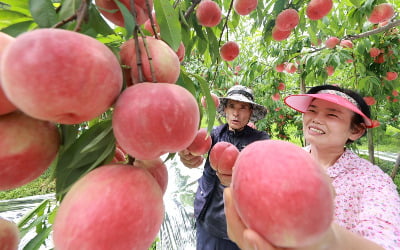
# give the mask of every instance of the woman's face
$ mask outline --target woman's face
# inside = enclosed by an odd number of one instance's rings
[[[249,121],[250,118],[252,114],[251,104],[244,102],[236,101],[232,100],[228,100],[227,104],[224,110],[226,115],[226,120],[228,124],[230,130],[239,130],[245,127],[245,126]]]
[[[340,147],[344,147],[348,139],[355,140],[362,136],[363,129],[359,128],[353,130],[351,124],[354,112],[339,105],[320,99],[314,99],[311,103],[307,111],[303,115],[303,130],[305,138],[307,142],[316,146]]]

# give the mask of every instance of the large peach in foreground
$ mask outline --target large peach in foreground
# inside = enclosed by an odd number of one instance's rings
[[[199,108],[196,100],[192,94],[187,90],[179,85],[164,83],[138,83],[124,90],[116,103],[113,115],[112,124],[116,140],[119,144],[129,155],[142,160],[149,160],[154,159],[168,152],[177,152],[186,149],[194,139],[197,133],[200,117]]]
[[[18,228],[16,224],[0,217],[0,249],[3,250],[14,250],[18,249],[18,245],[20,240]]]
[[[160,229],[164,214],[164,209],[162,192],[156,181],[147,170],[129,165],[117,164],[98,167],[90,172],[75,183],[62,201],[56,215],[53,228],[53,237],[55,249],[59,250],[70,249],[95,249],[99,250],[118,249],[148,250]]]
[[[86,35],[68,30],[47,28],[34,30],[24,33],[16,38],[14,42],[8,47],[2,57],[1,67],[2,77],[2,86],[6,95],[13,104],[25,113],[35,118],[65,124],[77,124],[95,118],[106,111],[114,102],[121,90],[123,81],[121,67],[116,57],[109,48],[99,41]]]
[[[276,140],[264,140],[251,143],[240,152],[234,166],[232,181],[232,192],[234,204],[240,217],[247,226],[257,232],[269,242],[278,247],[298,248],[312,244],[324,234],[330,226],[333,218],[333,196],[329,180],[321,167],[317,165],[308,152],[303,149],[289,142]]]
[[[223,141],[216,143],[212,148],[209,157],[210,164],[213,169],[221,174],[230,175],[232,174],[232,169],[237,158],[239,154],[239,150],[232,144],[228,142]]]
[[[18,111],[0,116],[0,191],[11,189],[27,184],[40,176],[50,165],[56,156],[59,146],[60,140],[57,127],[52,123],[35,119],[26,115]]]

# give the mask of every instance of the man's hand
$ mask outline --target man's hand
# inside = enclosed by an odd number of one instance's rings
[[[203,156],[198,156],[191,154],[191,152],[185,149],[179,152],[178,153],[179,156],[181,161],[186,167],[190,168],[194,168],[198,167],[202,164],[204,159]]]

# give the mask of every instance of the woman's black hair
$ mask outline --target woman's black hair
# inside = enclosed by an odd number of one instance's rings
[[[310,88],[307,92],[307,94],[315,94],[322,90],[334,90],[339,91],[346,94],[352,98],[357,102],[359,108],[362,112],[363,114],[369,118],[371,118],[371,114],[369,106],[368,106],[363,98],[358,92],[348,89],[333,85],[321,85]],[[360,114],[354,113],[355,114],[353,117],[351,126],[354,128],[358,127],[363,123],[365,123],[364,120]],[[354,141],[350,140],[349,140],[345,143],[347,144],[351,143]]]

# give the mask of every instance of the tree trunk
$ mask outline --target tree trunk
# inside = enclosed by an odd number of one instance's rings
[[[372,129],[368,129],[367,135],[368,143],[368,147],[369,161],[374,164],[375,164],[374,152],[373,135],[373,131]]]

